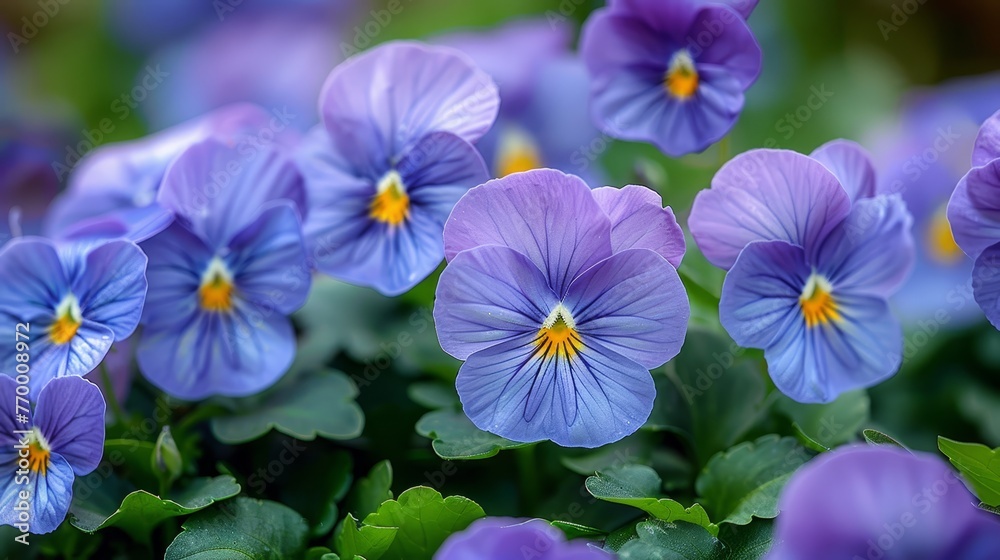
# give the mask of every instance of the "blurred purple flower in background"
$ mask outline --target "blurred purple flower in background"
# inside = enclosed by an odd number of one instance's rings
[[[839,560],[857,558],[889,560],[993,560],[1000,549],[1000,522],[991,514],[977,509],[975,499],[948,465],[936,456],[883,446],[849,446],[821,455],[795,473],[781,494],[775,536],[776,545],[767,557],[771,560]]]
[[[339,29],[329,14],[308,9],[256,10],[243,11],[242,6],[223,22],[209,27],[181,42],[174,43],[152,55],[150,64],[161,66],[170,76],[150,94],[143,106],[144,113],[155,128],[171,126],[231,103],[249,102],[258,104],[270,111],[281,111],[288,114],[291,127],[304,131],[317,121],[316,99],[329,72],[342,58],[338,47]]]
[[[499,104],[498,90],[492,79],[465,56],[451,48],[406,42],[389,43],[349,59],[332,71],[320,97],[323,123],[308,134],[298,155],[312,206],[305,228],[310,257],[318,270],[342,280],[371,287],[389,296],[406,292],[434,271],[445,255],[440,232],[454,205],[467,190],[488,180],[486,165],[472,143],[485,134],[495,120]]]
[[[570,25],[551,22],[546,18],[513,21],[493,30],[450,34],[436,38],[435,42],[456,48],[466,53],[497,82],[502,100],[496,125],[477,143],[495,177],[542,167],[553,168],[582,175],[591,169],[595,155],[588,147],[600,135],[591,120],[580,117],[588,114],[589,94],[589,77],[581,59],[571,53],[569,48],[573,33]]]
[[[756,4],[732,1],[743,9],[744,15],[725,5],[703,0],[613,0],[610,5],[593,13],[583,29],[581,49],[591,76],[593,117],[600,128],[610,135],[622,139],[653,143],[668,155],[676,157],[703,150],[726,135],[735,123],[744,105],[744,92],[756,81],[761,69],[761,50],[744,18]]]
[[[16,383],[12,377],[0,374],[0,468],[0,525],[28,524],[32,533],[40,534],[54,531],[66,517],[72,500],[74,477],[87,475],[96,469],[103,455],[105,402],[96,386],[81,378],[71,377],[54,379],[36,392],[36,403],[27,423],[15,423]],[[27,474],[19,474],[19,462],[25,458],[28,464]],[[17,506],[27,506],[27,519],[20,518]],[[23,501],[20,496],[21,491],[29,491],[29,498]],[[28,434],[15,434],[16,430],[28,431]],[[20,455],[23,448],[28,457]]]
[[[261,108],[250,104],[238,104],[219,109],[193,120],[138,140],[99,147],[84,157],[72,171],[67,189],[54,202],[46,222],[46,233],[53,237],[125,237],[137,242],[145,240],[166,228],[173,218],[171,213],[156,203],[157,194],[166,171],[175,158],[190,145],[212,136],[237,144],[240,150],[251,152],[271,143],[285,131],[287,124],[280,113],[270,114]]]
[[[437,286],[434,315],[439,341],[446,352],[464,361],[455,383],[466,414],[478,428],[521,443],[549,439],[562,446],[598,447],[634,433],[648,419],[656,392],[649,370],[675,357],[683,343],[690,312],[687,295],[676,271],[685,251],[684,238],[671,210],[662,208],[659,195],[643,186],[592,190],[578,177],[544,169],[510,175],[473,189],[457,204],[445,228],[445,249],[449,262]]]
[[[46,210],[58,191],[59,181],[51,166],[53,154],[47,149],[22,140],[6,140],[0,147],[0,246],[16,234],[25,235],[36,235],[40,233]]]
[[[906,278],[912,266],[914,248],[910,233],[911,219],[899,195],[872,197],[875,187],[874,173],[866,152],[853,142],[835,141],[818,148],[811,157],[784,150],[752,150],[731,160],[714,176],[711,189],[698,193],[688,221],[695,240],[710,263],[729,270],[724,283],[719,309],[721,323],[739,346],[764,349],[771,378],[782,392],[800,403],[830,402],[846,391],[875,385],[896,373],[902,360],[903,332],[886,301]]]
[[[889,131],[876,136],[873,145],[882,147],[875,152],[880,167],[878,192],[901,195],[914,219],[914,236],[917,250],[914,272],[890,302],[905,325],[920,329],[957,328],[982,319],[982,312],[974,300],[970,282],[974,261],[964,254],[955,241],[946,211],[948,202],[959,180],[968,171],[973,145],[981,123],[1000,107],[1000,75],[988,75],[949,82],[914,94],[908,98],[899,122]]]
[[[521,560],[527,558],[542,560],[611,560],[615,556],[583,541],[567,542],[562,532],[545,521],[539,519],[524,521],[515,519],[491,517],[476,520],[466,530],[451,535],[443,544],[434,556],[434,560]]]
[[[18,323],[29,323],[31,359],[31,393],[36,394],[51,379],[66,376],[83,376],[96,368],[108,352],[113,342],[127,339],[135,330],[142,312],[147,286],[145,277],[147,258],[134,243],[120,240],[98,243],[66,243],[57,245],[43,238],[27,237],[13,240],[0,249],[0,320],[4,329],[13,334]],[[10,372],[16,371],[18,350],[14,344],[0,346],[0,369]]]
[[[207,139],[186,149],[169,169],[156,199],[160,205],[178,216],[173,225],[141,245],[149,256],[149,291],[142,320],[144,326],[136,357],[143,375],[167,394],[191,401],[214,395],[245,396],[259,392],[276,382],[290,366],[295,350],[295,336],[288,315],[303,305],[312,282],[303,244],[300,220],[308,208],[301,177],[290,159],[272,145],[246,152],[216,139]]]

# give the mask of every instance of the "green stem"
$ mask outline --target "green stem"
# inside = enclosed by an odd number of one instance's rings
[[[106,396],[116,423],[120,425],[124,422],[125,416],[114,390],[110,377],[106,363],[102,362],[100,365],[101,378],[104,386]]]
[[[524,511],[530,515],[534,512],[537,506],[537,499],[540,491],[540,487],[538,477],[538,470],[535,453],[536,444],[530,444],[530,445],[520,448],[514,450],[516,455],[522,506]]]

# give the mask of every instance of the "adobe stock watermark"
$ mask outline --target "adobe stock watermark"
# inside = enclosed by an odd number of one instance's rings
[[[133,113],[148,97],[149,93],[159,87],[170,74],[162,70],[159,65],[153,66],[146,66],[145,72],[137,81],[135,87],[116,98],[109,104],[109,112],[118,118],[105,117],[98,122],[97,128],[93,129],[84,128],[81,132],[83,139],[75,145],[69,145],[65,147],[66,156],[62,162],[54,161],[52,167],[59,180],[63,181],[84,157],[103,143],[107,136],[112,134],[117,129],[118,123],[127,120]]]
[[[920,7],[925,4],[928,0],[903,0],[903,1],[892,5],[891,14],[888,20],[880,18],[877,22],[877,26],[882,36],[884,41],[888,41],[892,33],[896,32],[909,21],[912,16],[916,14]]]
[[[20,33],[13,31],[7,33],[7,38],[15,55],[19,53],[22,47],[38,36],[39,32],[51,22],[61,11],[63,6],[69,4],[70,0],[39,0],[36,4],[38,9],[29,16],[23,16],[20,21],[21,25],[19,29]]]

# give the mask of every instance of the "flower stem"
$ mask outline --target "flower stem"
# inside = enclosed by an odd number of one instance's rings
[[[524,447],[518,448],[514,450],[517,461],[520,495],[523,510],[529,514],[533,513],[537,506],[537,501],[540,489],[535,451],[537,444],[531,444]]]
[[[104,386],[106,397],[116,423],[120,425],[124,422],[125,416],[114,390],[106,363],[102,362],[100,365],[101,379]]]

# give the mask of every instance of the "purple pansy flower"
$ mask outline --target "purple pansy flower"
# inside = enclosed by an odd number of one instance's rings
[[[299,156],[312,206],[305,232],[312,259],[320,271],[348,282],[370,286],[387,295],[397,295],[409,290],[437,267],[445,254],[440,233],[452,207],[467,190],[489,178],[484,162],[472,143],[488,130],[496,117],[499,100],[496,87],[490,77],[454,49],[402,42],[388,44],[349,59],[331,73],[321,97],[323,125],[311,131]]]
[[[744,105],[744,92],[756,81],[761,69],[761,49],[742,15],[728,5],[702,0],[614,0],[609,6],[594,13],[585,26],[582,38],[582,54],[592,77],[592,114],[600,129],[617,138],[653,143],[668,155],[677,156],[702,151],[725,135],[735,123]],[[740,6],[747,15],[756,2],[743,2]]]
[[[301,232],[300,217],[305,213],[306,199],[301,177],[291,161],[273,146],[249,154],[211,138],[194,145],[180,155],[167,172],[157,202],[177,215],[177,222],[142,245],[149,257],[149,292],[142,320],[144,327],[137,351],[137,360],[144,376],[170,395],[192,401],[213,395],[244,396],[259,392],[277,381],[291,364],[296,342],[288,315],[302,306],[308,293],[311,279]]]
[[[71,504],[75,477],[87,475],[97,467],[103,455],[105,402],[98,388],[84,378],[70,377],[54,379],[39,390],[33,411],[23,423],[16,420],[23,411],[16,408],[17,384],[11,376],[0,375],[0,479],[0,524],[14,526],[26,532],[39,534],[53,532],[65,518]]]
[[[676,270],[685,251],[683,235],[670,209],[663,209],[658,194],[644,187],[604,188],[593,191],[577,177],[546,169],[514,174],[470,190],[456,206],[444,230],[445,250],[449,263],[439,280],[434,315],[439,341],[446,352],[465,362],[458,373],[457,388],[467,416],[481,429],[520,442],[551,440],[563,446],[597,447],[618,440],[636,431],[648,418],[656,391],[649,371],[676,356],[683,342],[690,310],[688,300]]]
[[[31,390],[34,395],[51,379],[66,376],[83,376],[96,368],[108,352],[113,342],[123,340],[130,336],[138,324],[146,292],[146,257],[135,243],[120,240],[98,243],[76,243],[56,244],[43,238],[25,237],[9,241],[0,252],[0,325],[12,334],[19,323],[27,324],[20,330],[29,334],[31,381]],[[0,348],[0,371],[17,372],[19,350],[11,343]]]
[[[738,345],[764,349],[772,380],[782,392],[800,402],[830,402],[843,392],[877,384],[895,373],[901,362],[903,334],[886,301],[906,278],[914,260],[910,216],[898,195],[873,197],[876,182],[867,154],[853,142],[835,141],[820,147],[811,157],[784,150],[752,150],[733,159],[714,176],[711,189],[698,193],[689,222],[694,239],[710,262],[729,271],[722,290],[719,319]]]
[[[820,456],[794,474],[780,496],[774,547],[766,558],[770,560],[837,560],[857,558],[888,560],[993,560],[1000,549],[1000,523],[993,515],[978,509],[974,498],[947,464],[936,456],[883,446],[847,446]]]
[[[995,327],[1000,328],[1000,275],[997,271],[1000,266],[1000,110],[983,124],[975,144],[972,160],[972,169],[961,179],[949,204],[948,217],[953,229],[956,241],[965,253],[975,260],[973,272],[973,283],[975,299]]]
[[[239,104],[220,109],[199,118],[136,141],[100,147],[85,157],[72,172],[67,190],[54,203],[47,220],[47,235],[60,238],[107,237],[125,237],[137,242],[147,239],[167,227],[173,218],[171,213],[156,203],[156,196],[167,167],[182,151],[195,142],[214,136],[231,141],[247,152],[251,152],[274,140],[274,127],[285,128],[280,116],[272,115],[255,105]]]
[[[573,33],[571,26],[544,18],[513,21],[490,31],[455,33],[437,38],[435,42],[459,49],[467,54],[496,81],[503,101],[496,124],[477,144],[495,176],[500,177],[516,172],[545,167],[581,173],[592,168],[595,150],[590,146],[600,135],[591,121],[579,116],[587,114],[589,103],[589,78],[582,60],[571,54],[569,48]]]
[[[451,535],[442,545],[434,556],[434,560],[520,560],[527,558],[542,560],[611,560],[615,556],[583,541],[566,541],[563,533],[546,522],[538,519],[525,521],[514,519],[493,517],[480,519],[474,522],[464,531]]]

